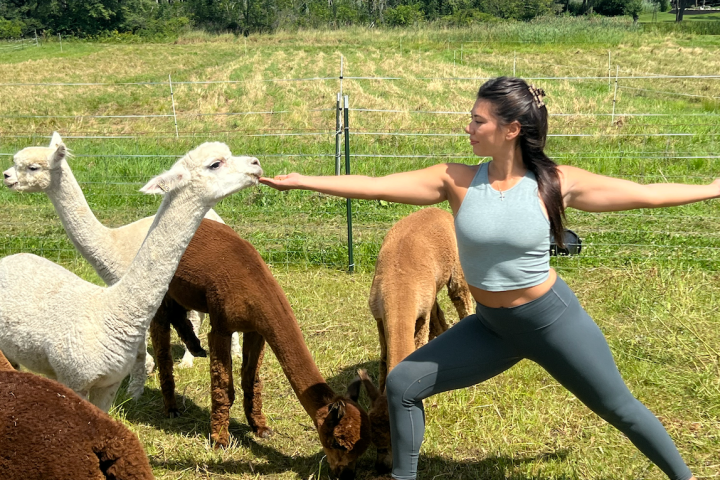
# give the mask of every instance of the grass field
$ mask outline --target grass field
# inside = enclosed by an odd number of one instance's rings
[[[117,226],[155,212],[160,200],[136,193],[145,181],[204,140],[225,140],[235,152],[259,156],[267,175],[293,171],[334,174],[336,95],[343,58],[343,93],[349,96],[351,172],[378,175],[446,161],[474,162],[462,131],[481,78],[517,73],[545,89],[552,118],[548,151],[557,161],[645,183],[660,181],[707,183],[717,176],[720,105],[720,37],[644,32],[628,20],[560,19],[459,30],[363,30],[287,33],[243,37],[190,35],[173,44],[128,44],[64,42],[0,54],[0,164],[3,170],[11,164],[11,154],[28,145],[46,144],[53,129],[60,131],[75,156],[69,161],[100,221]],[[569,225],[585,240],[582,256],[553,261],[607,337],[630,389],[663,421],[698,478],[720,478],[720,321],[717,316],[720,204],[710,201],[685,207],[609,214],[569,213]],[[588,411],[538,367],[524,361],[509,372],[477,387],[440,395],[427,400],[428,426],[420,464],[421,478],[605,479],[664,478],[627,440]],[[377,373],[377,334],[366,304],[375,256],[388,226],[415,208],[381,202],[353,201],[356,274],[347,274],[345,200],[304,192],[282,193],[258,187],[223,201],[216,210],[263,254],[288,296],[318,366],[334,388],[341,390],[361,366]],[[119,398],[113,413],[141,436],[158,478],[325,478],[327,470],[312,423],[297,402],[274,356],[268,353],[263,370],[265,412],[276,435],[262,441],[251,436],[240,408],[234,408],[233,447],[217,453],[209,444],[208,362],[200,358],[193,369],[175,372],[183,417],[165,420],[156,376],[138,403]],[[15,195],[0,189],[0,256],[26,250],[56,260],[91,281],[100,281],[69,243],[48,199],[41,194]],[[359,466],[359,479],[373,478],[371,451]],[[176,135],[168,75],[172,77],[178,131]]]
[[[644,13],[639,16],[639,21],[644,23],[657,22],[676,22],[676,17],[674,13],[666,12],[658,12],[654,15],[651,13]],[[713,10],[700,14],[684,15],[683,21],[697,22],[698,21],[720,21],[720,10]]]

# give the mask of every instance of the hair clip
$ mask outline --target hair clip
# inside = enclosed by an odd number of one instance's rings
[[[543,102],[542,98],[546,96],[545,92],[542,88],[538,88],[533,85],[529,85],[528,89],[532,95],[536,106],[540,108],[546,105]]]

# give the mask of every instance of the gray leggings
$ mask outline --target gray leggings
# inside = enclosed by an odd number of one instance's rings
[[[490,308],[478,304],[476,313],[464,319],[444,333],[410,355],[393,369],[387,378],[386,387],[390,417],[393,458],[393,477],[400,480],[411,480],[416,478],[419,452],[424,433],[424,413],[422,400],[436,393],[469,386],[482,382],[506,370],[524,358],[530,359],[542,367],[593,411],[625,434],[646,456],[674,480],[688,480],[692,475],[663,426],[655,416],[632,395],[621,378],[605,339],[600,330],[580,305],[576,297],[564,281],[558,278],[549,292],[537,299],[520,306],[509,308]]]

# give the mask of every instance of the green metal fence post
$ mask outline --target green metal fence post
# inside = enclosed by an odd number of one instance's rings
[[[335,176],[340,175],[341,169],[341,137],[342,133],[341,124],[341,116],[342,112],[341,95],[342,94],[338,93],[336,103],[336,127],[335,142],[336,140],[335,148]]]

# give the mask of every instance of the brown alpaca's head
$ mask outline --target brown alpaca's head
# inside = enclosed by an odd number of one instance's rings
[[[350,385],[345,396],[337,396],[327,405],[319,409],[316,414],[315,420],[321,443],[333,477],[342,480],[354,480],[357,459],[365,452],[370,443],[370,423],[367,413],[357,404],[360,388],[360,379],[356,378]]]
[[[371,438],[372,442],[376,447],[377,452],[375,466],[376,471],[381,474],[389,473],[392,469],[392,454],[390,430],[388,405],[386,395],[380,392],[368,375],[366,371],[362,369],[357,372],[365,388],[372,403],[372,405],[368,414],[371,426]]]

